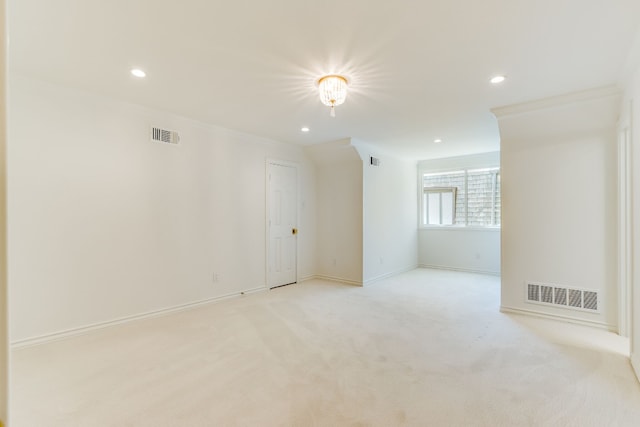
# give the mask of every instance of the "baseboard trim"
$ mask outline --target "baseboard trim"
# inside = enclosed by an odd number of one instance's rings
[[[88,325],[33,337],[17,340],[10,343],[10,348],[15,349],[37,345],[85,334],[94,331],[131,322],[158,317],[194,308],[208,304],[217,302],[257,292],[266,291],[266,287],[262,286],[241,291],[174,306],[166,308],[129,316],[126,316],[112,320],[95,323]]]
[[[636,378],[640,383],[640,354],[635,353],[631,355],[630,359],[631,365],[636,376]]]
[[[363,286],[369,285],[378,281],[394,276],[413,270],[417,268],[418,268],[418,264],[409,266],[387,273],[363,281]]]
[[[569,316],[551,314],[537,311],[504,306],[500,305],[500,312],[508,314],[516,314],[546,319],[566,322],[586,326],[602,329],[612,332],[617,333],[617,327],[606,323],[581,319]]]
[[[318,278],[318,276],[314,275],[308,275],[306,276],[298,277],[297,282],[299,283],[311,280]]]
[[[499,272],[485,270],[473,269],[462,268],[446,266],[426,264],[419,264],[418,267],[421,268],[437,269],[441,270],[445,270],[463,272],[478,274],[483,274],[487,275],[500,276],[501,273]]]
[[[397,270],[360,282],[333,276],[319,275],[311,276],[303,280],[317,279],[330,281],[343,283],[362,287],[368,285],[386,278],[390,277],[410,271],[418,268],[418,265],[416,264]]]
[[[322,275],[316,275],[312,278],[316,279],[342,283],[352,285],[363,287],[363,283],[358,281],[355,281],[338,277]]]

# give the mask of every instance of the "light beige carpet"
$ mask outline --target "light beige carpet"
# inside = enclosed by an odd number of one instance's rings
[[[317,280],[209,305],[163,317],[113,327],[66,340],[12,351],[11,427],[98,426],[606,426],[640,426],[640,388],[623,353],[624,341],[605,331],[498,313],[499,277],[420,269],[362,288]]]

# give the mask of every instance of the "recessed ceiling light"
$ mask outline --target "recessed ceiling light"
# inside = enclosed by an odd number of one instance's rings
[[[442,142],[442,139],[438,139],[440,138],[436,139],[435,138],[434,143],[435,143],[437,144]]]
[[[135,76],[140,78],[144,78],[146,75],[146,74],[143,70],[139,69],[132,69],[131,72],[131,74]]]
[[[301,130],[303,132],[309,132],[310,130],[310,128],[306,127],[302,127]]]
[[[498,84],[504,82],[506,78],[504,75],[496,75],[490,79],[490,82],[493,84]]]

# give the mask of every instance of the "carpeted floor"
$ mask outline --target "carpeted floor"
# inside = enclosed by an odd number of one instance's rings
[[[606,331],[499,313],[499,277],[420,269],[362,288],[316,280],[221,302],[174,314],[113,327],[73,338],[12,351],[11,427],[134,426],[632,426],[640,426],[640,387],[624,354],[625,341]]]

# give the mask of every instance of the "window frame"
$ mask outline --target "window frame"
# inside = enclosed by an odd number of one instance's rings
[[[423,187],[422,212],[423,224],[426,226],[436,226],[440,227],[447,226],[445,227],[455,226],[456,216],[456,205],[457,187]],[[429,204],[428,197],[424,197],[429,194],[439,194],[439,224],[430,224],[428,219],[429,215]],[[442,194],[452,193],[451,216],[451,224],[443,224],[443,211]],[[426,225],[424,222],[426,218]]]
[[[418,224],[420,229],[453,230],[501,231],[501,223],[495,226],[496,216],[496,208],[498,191],[496,191],[498,180],[498,175],[501,175],[501,166],[472,167],[459,167],[448,169],[429,170],[422,167],[418,172],[419,194],[419,213]],[[454,196],[453,211],[453,224],[449,225],[437,224],[424,224],[424,217],[428,214],[424,201],[424,196],[430,188],[432,189],[455,188],[458,194],[464,192],[464,224],[455,224],[455,209],[456,201]],[[469,225],[469,212],[468,205],[469,201],[468,186],[469,173],[476,173],[484,170],[489,171],[495,171],[492,178],[493,187],[492,194],[491,225]],[[456,187],[424,187],[424,180],[425,176],[452,174],[458,172],[464,172],[464,189],[458,192]]]

